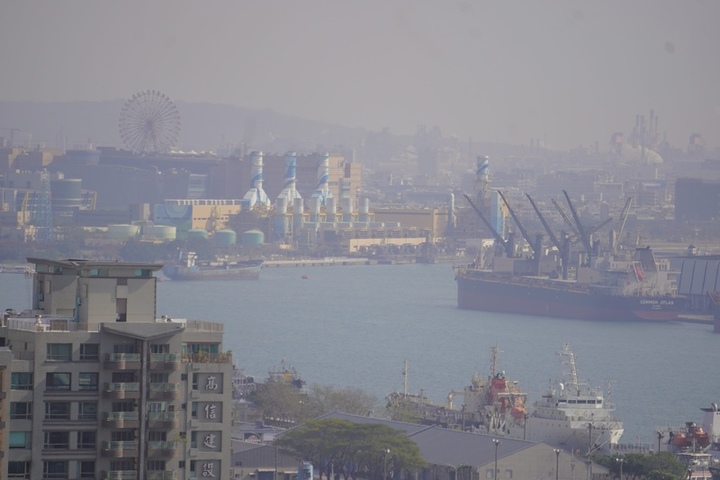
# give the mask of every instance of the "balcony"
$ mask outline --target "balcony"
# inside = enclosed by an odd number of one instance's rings
[[[165,429],[167,430],[177,428],[179,424],[178,416],[176,412],[150,412],[148,415],[148,427],[151,429]]]
[[[139,413],[135,410],[130,412],[108,412],[104,417],[102,421],[103,426],[109,428],[123,429],[124,428],[138,428],[139,424]]]
[[[177,441],[148,441],[148,457],[154,459],[168,459],[174,457],[177,451]]]
[[[180,364],[181,356],[178,354],[151,354],[150,357],[149,366],[150,370],[158,370],[165,371],[169,370],[171,371],[179,368]]]
[[[133,370],[139,370],[141,367],[141,355],[138,353],[113,353],[111,354],[107,354],[105,360],[104,365],[106,369],[118,371]]]
[[[104,394],[105,398],[118,400],[127,399],[140,399],[140,384],[137,382],[123,382],[121,383],[108,383],[105,385]]]
[[[151,400],[171,400],[179,398],[180,394],[179,383],[150,383],[149,393],[148,398]]]
[[[149,470],[151,471],[147,471],[147,477],[146,475],[147,480],[172,480],[177,478],[177,472],[173,470],[171,471]]]
[[[133,470],[113,470],[109,471],[104,471],[102,477],[103,480],[137,480],[138,476],[137,471]]]
[[[138,441],[112,441],[108,442],[103,442],[102,453],[103,457],[118,458],[134,458],[138,456]],[[125,478],[123,477],[111,477],[114,478]]]

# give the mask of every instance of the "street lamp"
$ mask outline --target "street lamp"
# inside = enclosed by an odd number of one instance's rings
[[[498,449],[499,445],[503,442],[497,439],[493,439],[493,442],[495,446],[494,465],[494,467],[493,480],[497,480],[498,466]]]
[[[621,458],[616,458],[616,460],[619,464],[620,480],[622,480],[623,476],[623,471],[624,457],[619,457]]]
[[[384,461],[384,473],[383,480],[387,480],[387,457],[388,457],[390,453],[390,449],[389,448],[385,450]]]
[[[554,449],[554,451],[556,455],[556,471],[555,480],[558,480],[559,478],[559,457],[561,450],[559,449]]]

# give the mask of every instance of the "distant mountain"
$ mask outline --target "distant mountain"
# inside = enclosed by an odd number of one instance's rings
[[[358,147],[368,132],[364,129],[351,128],[279,114],[270,110],[254,110],[235,106],[215,104],[176,102],[181,118],[182,125],[178,147],[183,150],[196,150],[231,151],[242,143],[249,147],[281,152],[292,149],[302,152],[328,150],[340,145],[350,148]],[[76,148],[91,143],[97,146],[112,146],[123,147],[117,123],[125,100],[97,102],[0,102],[0,137],[11,138],[16,146],[20,145],[30,148],[40,145],[50,148]]]

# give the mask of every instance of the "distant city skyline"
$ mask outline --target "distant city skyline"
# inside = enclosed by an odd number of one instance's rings
[[[346,2],[331,0],[298,3],[273,0],[222,1],[207,3],[132,0],[108,4],[90,1],[42,2],[34,0],[7,4],[0,8],[0,62],[3,66],[0,101],[99,101],[124,99],[141,90],[158,89],[176,101],[237,105],[348,126],[377,130],[387,127],[395,134],[413,134],[419,125],[438,126],[446,137],[526,145],[533,139],[549,147],[562,149],[599,144],[605,148],[613,132],[630,133],[637,115],[648,115],[652,109],[659,118],[659,129],[673,145],[684,148],[692,134],[701,133],[709,150],[720,147],[720,65],[715,59],[720,39],[720,2],[705,0],[678,2],[668,0],[608,1],[579,3],[568,0],[501,2],[462,0],[450,3],[431,0]]]

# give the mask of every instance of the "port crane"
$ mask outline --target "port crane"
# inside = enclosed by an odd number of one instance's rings
[[[523,237],[531,248],[535,265],[536,275],[539,274],[540,266],[540,262],[542,251],[542,235],[538,234],[535,239],[532,239],[513,209],[505,195],[502,191],[498,190],[499,195],[505,204],[511,216],[518,227]]]
[[[621,212],[618,222],[618,230],[616,234],[613,239],[613,243],[610,248],[611,253],[617,253],[618,244],[620,243],[629,212],[631,207],[632,201],[632,197],[628,197]]]
[[[597,256],[598,247],[597,242],[593,243],[591,236],[601,228],[609,223],[614,219],[610,218],[591,228],[585,229],[573,204],[566,190],[562,190],[574,220],[571,220],[567,214],[557,201],[553,199],[552,202],[555,206],[567,224],[583,245],[587,256],[586,264],[591,264],[591,260],[593,256]]]
[[[570,241],[569,236],[566,232],[562,232],[560,239],[555,235],[546,219],[530,195],[526,193],[526,196],[538,216],[552,243],[558,250],[560,254],[562,273],[562,278],[567,281],[568,277],[568,271],[570,255]]]
[[[462,195],[464,196],[488,229],[493,235],[497,243],[502,245],[507,257],[515,257],[514,248],[514,237],[512,232],[507,240],[501,235],[499,234],[481,211],[466,193]]]

